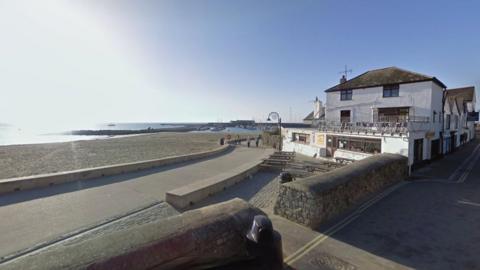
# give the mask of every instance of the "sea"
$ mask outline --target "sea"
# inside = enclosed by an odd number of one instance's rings
[[[82,140],[105,139],[112,138],[112,136],[76,135],[69,135],[61,134],[73,130],[141,130],[150,128],[153,129],[177,128],[195,124],[198,125],[198,123],[107,123],[88,126],[81,126],[68,129],[64,129],[47,127],[35,128],[27,126],[20,126],[4,124],[0,124],[0,145],[12,145],[35,144],[61,142],[65,142]],[[247,133],[257,132],[257,130],[253,130],[234,127],[230,127],[223,130],[217,131],[206,130],[193,132],[216,132],[239,133]]]

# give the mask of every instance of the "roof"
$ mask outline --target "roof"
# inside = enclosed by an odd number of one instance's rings
[[[311,126],[310,124],[298,123],[283,123],[281,124],[282,128],[310,128]]]
[[[314,111],[313,111],[307,115],[303,120],[313,120],[314,119],[313,115],[314,117]]]
[[[313,111],[307,115],[303,120],[306,121],[313,121],[314,119],[314,111]],[[325,117],[325,112],[324,108],[325,110],[324,106],[320,111],[319,119],[321,119]]]
[[[395,67],[388,67],[385,68],[368,71],[358,76],[325,90],[325,92],[330,92],[342,90],[364,88],[373,87],[391,84],[398,84],[418,82],[427,81],[432,81],[436,83],[443,88],[447,88],[441,81],[434,77],[429,76],[406,70]]]
[[[458,114],[461,114],[464,110],[463,101],[459,102],[458,99],[454,99],[456,100],[454,101],[456,105],[458,112]]]
[[[474,98],[475,94],[475,90],[474,86],[470,86],[468,87],[457,88],[451,89],[447,89],[446,94],[447,97],[452,98],[457,98],[462,99],[465,101],[472,101]]]

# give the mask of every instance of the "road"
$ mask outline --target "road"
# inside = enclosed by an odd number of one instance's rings
[[[231,152],[208,159],[163,167],[134,173],[76,182],[40,189],[23,191],[0,196],[0,232],[0,257],[10,255],[43,242],[51,241],[71,232],[90,227],[105,221],[148,206],[164,200],[165,192],[190,183],[228,172],[247,163],[253,163],[267,156],[270,150],[241,147],[237,147]]]
[[[333,224],[316,232],[292,225],[285,226],[287,221],[274,222],[282,232],[286,257],[292,269],[330,269],[340,267],[346,269],[480,269],[480,184],[480,145],[478,140],[467,144],[457,152],[431,164],[415,173],[413,180],[394,187],[386,193],[379,195],[350,213],[342,217]],[[289,256],[300,250],[297,256]],[[310,242],[311,245],[305,248],[305,244]]]

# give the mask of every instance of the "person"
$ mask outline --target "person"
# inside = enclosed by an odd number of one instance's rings
[[[259,144],[259,139],[257,138],[255,143],[257,148],[258,148]]]
[[[220,140],[220,145],[224,145],[225,139],[222,137]]]
[[[251,144],[250,139],[251,138],[248,138],[247,141],[247,147],[250,147],[250,142]]]

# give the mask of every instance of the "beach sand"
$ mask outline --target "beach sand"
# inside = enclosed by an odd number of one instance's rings
[[[219,147],[219,139],[225,134],[219,133],[158,133],[153,134],[104,139],[56,143],[22,145],[0,146],[0,179],[73,170],[94,167],[161,158],[171,156],[182,155],[210,150]]]

